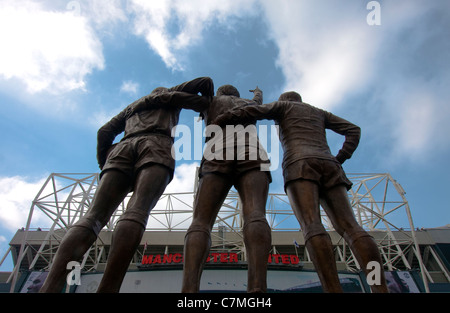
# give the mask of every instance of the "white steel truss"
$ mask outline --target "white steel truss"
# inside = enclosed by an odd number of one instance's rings
[[[348,192],[355,216],[362,227],[374,233],[386,270],[409,270],[414,268],[419,269],[427,291],[427,282],[433,282],[433,278],[423,260],[424,253],[437,264],[446,277],[450,280],[448,272],[432,248],[419,246],[408,202],[405,196],[405,192],[398,182],[389,174],[348,174],[349,179],[354,183],[353,188]],[[87,212],[92,202],[98,182],[98,174],[60,174],[54,173],[49,176],[32,203],[20,248],[16,258],[16,264],[10,279],[13,287],[18,273],[27,256],[27,265],[30,270],[36,269],[38,263],[40,269],[48,269],[61,240],[68,228]],[[146,231],[186,231],[191,222],[196,181],[193,192],[165,193],[152,211]],[[212,249],[220,249],[226,246],[228,250],[239,251],[245,259],[239,196],[236,191],[231,190],[223,205],[214,228]],[[290,207],[287,196],[283,193],[270,193],[267,204],[267,218],[273,231],[299,231],[298,223]],[[85,255],[82,266],[88,271],[96,269],[99,262],[107,257],[105,246],[100,238]],[[345,263],[346,269],[356,271],[360,268],[342,237],[335,247],[337,261]],[[117,209],[104,230],[112,231],[118,219],[127,207],[128,196]],[[28,233],[38,227],[46,230],[45,237],[38,244],[31,242]],[[328,231],[333,232],[333,226],[323,212],[323,223]],[[42,223],[42,216],[46,216],[47,224],[35,225],[34,219],[38,214]],[[224,241],[223,231],[234,233],[233,240]],[[309,261],[308,253],[303,250],[303,261]]]

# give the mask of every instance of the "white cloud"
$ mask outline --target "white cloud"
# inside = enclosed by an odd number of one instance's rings
[[[428,146],[428,141],[435,129],[433,123],[435,115],[433,103],[433,99],[428,97],[430,95],[422,94],[412,94],[401,102],[399,106],[404,113],[403,118],[400,119],[395,132],[396,136],[396,141],[395,150],[398,152],[407,152],[416,156],[424,152],[424,148]]]
[[[93,127],[96,129],[98,129],[104,125],[123,110],[125,109],[126,105],[121,105],[119,106],[113,107],[106,109],[99,109],[89,115],[86,120],[88,122],[89,126]],[[120,135],[115,139],[117,140],[121,139],[122,135]]]
[[[0,236],[0,256],[2,257],[4,256],[4,252],[7,250],[6,245],[3,244],[7,243],[7,238],[1,235]]]
[[[366,17],[367,11],[362,7],[353,3],[330,1],[276,1],[264,0],[263,2],[272,38],[279,48],[278,63],[286,78],[285,90],[295,90],[302,94],[304,100],[316,106],[329,109],[335,106],[350,92],[363,86],[369,77],[372,69],[372,60],[376,50],[377,39],[366,24]]]
[[[295,90],[301,93],[305,102],[333,111],[344,104],[351,110],[351,105],[376,105],[363,111],[372,115],[360,117],[368,125],[361,125],[365,129],[375,130],[368,135],[379,136],[381,128],[385,130],[382,137],[388,140],[388,152],[383,155],[390,162],[407,159],[420,162],[430,151],[449,147],[442,135],[442,128],[450,130],[443,121],[449,114],[445,100],[450,96],[445,84],[450,81],[448,71],[443,70],[443,64],[448,64],[448,45],[444,40],[449,23],[445,7],[449,7],[448,1],[438,1],[424,5],[418,1],[383,2],[381,6],[381,26],[368,26],[365,19],[369,12],[364,5],[341,1],[280,1],[262,0],[271,36],[279,49],[278,63],[286,79],[285,90]],[[377,103],[367,102],[351,104],[347,102],[354,94],[377,91]]]
[[[139,88],[139,84],[137,82],[129,81],[124,81],[121,86],[120,89],[121,92],[129,93],[134,95],[137,94]]]
[[[103,69],[104,63],[102,52],[102,46],[86,18],[71,11],[58,12],[53,10],[46,10],[41,4],[27,0],[17,1],[5,0],[0,8],[0,42],[2,42],[2,49],[0,49],[0,78],[7,79],[16,79],[24,83],[29,94],[44,91],[55,94],[78,89],[84,89],[86,84],[85,77],[96,69]]]
[[[166,194],[172,194],[171,197],[163,196],[158,202],[153,210],[147,226],[147,228],[157,228],[165,227],[181,229],[187,229],[191,223],[192,217],[192,208],[194,199],[193,194],[197,168],[199,164],[196,162],[190,164],[186,163],[176,167],[173,179],[164,192]]]
[[[97,29],[106,29],[110,28],[114,26],[120,22],[127,22],[128,18],[125,12],[122,7],[121,0],[86,0],[81,2],[80,3],[80,14],[83,15],[88,16],[90,21],[95,25]],[[77,1],[71,1],[74,2],[79,2]]]
[[[131,2],[131,9],[135,12],[136,16],[134,27],[135,34],[144,37],[150,46],[163,60],[168,67],[178,68],[176,59],[170,48],[171,44],[171,41],[167,34],[166,25],[171,17],[170,10],[170,3],[167,1],[160,1],[154,2],[135,0]]]
[[[111,112],[107,112],[103,110],[93,112],[88,118],[89,125],[95,128],[96,129],[98,129],[111,120],[111,118],[115,116],[115,114]]]
[[[1,235],[0,236],[0,258],[4,258],[3,257],[8,249],[8,247],[7,242],[8,242],[7,238]]]
[[[387,84],[380,88],[381,92],[377,97],[374,110],[378,114],[366,120],[370,127],[366,127],[370,130],[368,135],[374,138],[379,137],[385,139],[390,147],[383,153],[383,158],[390,167],[406,161],[423,162],[436,153],[444,151],[449,148],[450,144],[446,137],[450,130],[450,126],[446,121],[450,115],[449,109],[446,100],[450,95],[448,91],[439,88],[431,81],[426,81],[418,78],[406,80],[393,74],[391,75],[400,82],[393,85]],[[441,82],[450,81],[448,77]]]
[[[0,177],[0,228],[13,232],[25,226],[34,200],[43,186],[46,179],[32,180],[26,177],[14,176],[16,177]],[[188,227],[192,216],[193,193],[196,174],[196,170],[199,164],[195,162],[190,164],[183,164],[176,167],[174,178],[165,191],[165,193],[178,193],[171,200],[172,209],[185,211],[187,213],[181,214],[175,214],[171,219],[171,225],[177,225],[177,227]],[[35,207],[33,213],[31,228],[36,228],[38,227],[47,228],[51,226],[53,222],[50,218],[43,213],[39,208]],[[163,197],[157,204],[154,211],[161,213],[156,215],[157,218],[165,222],[165,210],[167,207],[167,197]],[[58,181],[56,181],[59,201],[65,201],[68,194],[60,185]],[[42,195],[46,197],[54,192],[50,183],[43,192]],[[161,223],[152,218],[149,223],[149,227],[161,227]],[[54,201],[51,195],[48,201]]]
[[[198,166],[200,165],[196,162],[192,163],[185,163],[181,165],[176,167],[173,180],[166,189],[165,193],[178,192],[194,192],[194,184],[196,176],[196,171]]]
[[[450,126],[446,121],[450,116],[447,100],[450,96],[450,90],[446,87],[450,82],[450,76],[444,65],[450,61],[448,54],[448,42],[441,40],[447,36],[446,30],[450,25],[448,14],[449,2],[435,1],[424,6],[420,2],[414,1],[406,2],[390,2],[385,4],[382,22],[382,41],[375,59],[377,67],[374,79],[370,82],[377,91],[378,105],[377,111],[379,116],[374,116],[370,122],[382,121],[377,130],[383,129],[388,135],[391,147],[385,154],[385,159],[392,165],[411,161],[417,163],[424,162],[438,152],[446,151],[450,146],[449,142],[445,136],[450,132]]]
[[[13,231],[26,226],[28,216],[34,199],[43,185],[45,180],[45,178],[37,181],[30,181],[26,178],[17,176],[15,177],[0,177],[0,225],[8,230]],[[49,223],[45,223],[46,217],[38,212],[32,216],[36,226],[43,227]],[[44,224],[39,225],[40,221]]]
[[[136,35],[144,37],[150,46],[163,60],[166,66],[174,70],[183,70],[183,55],[184,49],[196,45],[202,38],[202,33],[213,21],[218,23],[224,27],[231,27],[230,17],[240,17],[251,14],[254,10],[255,0],[235,1],[230,0],[216,1],[194,0],[190,1],[180,0],[147,1],[143,0],[132,0],[130,4],[130,9],[136,16],[134,23],[134,31]],[[174,25],[177,27],[178,31],[173,31]]]

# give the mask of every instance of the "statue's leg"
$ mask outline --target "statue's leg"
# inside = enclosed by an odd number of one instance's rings
[[[147,166],[139,171],[136,178],[134,191],[126,210],[117,223],[113,236],[110,252],[108,256],[107,265],[101,282],[97,292],[119,292],[121,285],[133,256],[142,239],[150,212],[157,203],[171,179],[171,170],[163,165],[153,164],[151,166]]]
[[[344,238],[351,248],[356,258],[362,269],[367,275],[373,268],[367,269],[367,264],[372,261],[378,262],[380,270],[380,284],[371,286],[372,292],[388,292],[382,265],[381,255],[375,241],[357,222],[354,216],[350,203],[348,199],[347,190],[344,185],[338,185],[325,191],[323,195],[325,202],[324,208],[334,227],[339,234]]]
[[[342,292],[342,288],[339,281],[333,250],[331,239],[322,224],[320,215],[319,194],[319,186],[315,183],[311,181],[302,179],[298,179],[287,183],[286,190],[291,205],[304,233],[306,247],[319,276],[324,292]]]
[[[269,179],[266,173],[262,172],[258,169],[249,171],[240,176],[236,185],[242,203],[242,207],[244,222],[243,232],[244,236],[244,241],[247,253],[248,265],[248,283],[247,292],[267,292],[267,266],[268,258],[271,246],[271,230],[265,216],[265,211],[269,187]]]
[[[199,291],[201,276],[204,264],[208,256],[211,243],[210,233],[218,213],[232,185],[230,180],[227,176],[210,173],[203,176],[200,180],[194,204],[193,220],[189,228],[185,238],[184,253],[184,261],[182,293],[193,293]]]
[[[109,170],[104,173],[99,183],[92,205],[87,214],[68,230],[61,243],[55,256],[48,276],[40,292],[52,292],[54,293],[61,292],[66,281],[66,277],[69,271],[66,267],[69,262],[74,261],[78,262],[95,241],[100,231],[106,224],[109,220],[113,212],[122,201],[129,191],[130,187],[129,177],[125,174],[116,170]]]

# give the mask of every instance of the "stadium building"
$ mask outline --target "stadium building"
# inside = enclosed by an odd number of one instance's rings
[[[422,293],[427,292],[450,292],[450,225],[439,228],[427,229],[415,228],[404,190],[389,174],[348,174],[354,185],[348,194],[357,220],[375,239],[379,247],[390,290],[394,292]],[[98,174],[52,174],[47,179],[31,205],[27,224],[15,234],[10,243],[10,248],[0,261],[12,256],[14,271],[0,275],[0,292],[34,292],[38,291],[48,272],[57,249],[67,229],[86,213],[93,198],[98,181]],[[120,292],[155,292],[178,293],[181,288],[184,237],[192,216],[192,205],[195,193],[195,185],[193,192],[166,193],[161,198],[151,215],[143,238],[126,275]],[[322,292],[321,285],[305,247],[302,233],[291,209],[286,195],[271,193],[267,203],[267,218],[272,229],[272,249],[269,257],[268,292]],[[202,277],[201,292],[246,292],[246,256],[242,233],[239,195],[232,189],[223,205],[213,230],[211,252]],[[66,292],[81,293],[95,292],[99,284],[108,256],[114,226],[126,207],[128,197],[116,210],[108,225],[101,231],[98,239],[81,260],[76,260],[71,266],[72,271],[68,278]],[[342,237],[337,234],[323,212],[323,222],[332,239],[341,282],[346,292],[370,292],[369,285],[358,264]]]

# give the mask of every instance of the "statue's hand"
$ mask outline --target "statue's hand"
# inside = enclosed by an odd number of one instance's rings
[[[249,90],[250,92],[255,93],[259,91],[260,92],[262,92],[261,88],[260,90],[258,86],[256,86],[256,88],[252,90]]]

